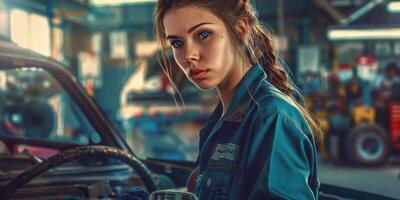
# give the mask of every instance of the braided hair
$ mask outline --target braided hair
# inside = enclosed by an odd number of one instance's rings
[[[172,61],[167,59],[166,52],[168,52],[166,34],[163,22],[163,18],[168,11],[173,9],[177,9],[188,5],[208,10],[224,22],[233,40],[231,41],[239,48],[238,53],[243,60],[252,64],[259,64],[267,74],[267,80],[278,89],[292,99],[298,108],[303,114],[308,122],[312,130],[315,137],[321,139],[323,135],[315,116],[304,107],[296,98],[299,93],[284,67],[280,64],[276,49],[273,44],[273,41],[270,35],[260,23],[252,4],[249,0],[229,0],[229,3],[223,3],[219,0],[158,0],[155,19],[156,30],[156,35],[162,50],[160,58],[162,68],[169,78],[173,71],[170,66]],[[235,25],[240,20],[246,21],[249,29],[249,37],[244,37],[236,30]]]

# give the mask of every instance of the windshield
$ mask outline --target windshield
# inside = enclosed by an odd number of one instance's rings
[[[95,140],[94,131],[91,125],[78,107],[56,80],[47,72],[41,68],[27,67],[28,68],[0,70],[0,135],[7,137],[14,137],[39,140],[53,141],[84,145],[89,143],[90,138]]]

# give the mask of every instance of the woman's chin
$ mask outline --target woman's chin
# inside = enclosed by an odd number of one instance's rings
[[[210,84],[205,81],[196,82],[192,81],[193,84],[199,89],[205,91],[211,89],[215,87],[214,85]]]

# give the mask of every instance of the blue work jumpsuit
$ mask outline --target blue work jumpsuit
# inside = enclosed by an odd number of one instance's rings
[[[197,161],[200,175],[196,178],[195,191],[200,200],[217,199],[236,199],[240,200],[251,199],[290,199],[301,200],[318,199],[319,182],[317,172],[317,163],[316,146],[309,126],[305,118],[290,99],[266,80],[266,74],[259,65],[255,65],[248,71],[239,85],[225,115],[221,119],[222,103],[218,104],[215,110],[206,122],[200,133],[199,155]]]

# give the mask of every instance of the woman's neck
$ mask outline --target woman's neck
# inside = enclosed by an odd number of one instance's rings
[[[223,117],[227,111],[229,106],[232,99],[235,94],[240,82],[243,78],[244,76],[250,68],[251,67],[245,67],[239,66],[241,67],[235,67],[227,76],[217,87],[218,94],[221,101],[222,102],[223,110],[221,117]]]

